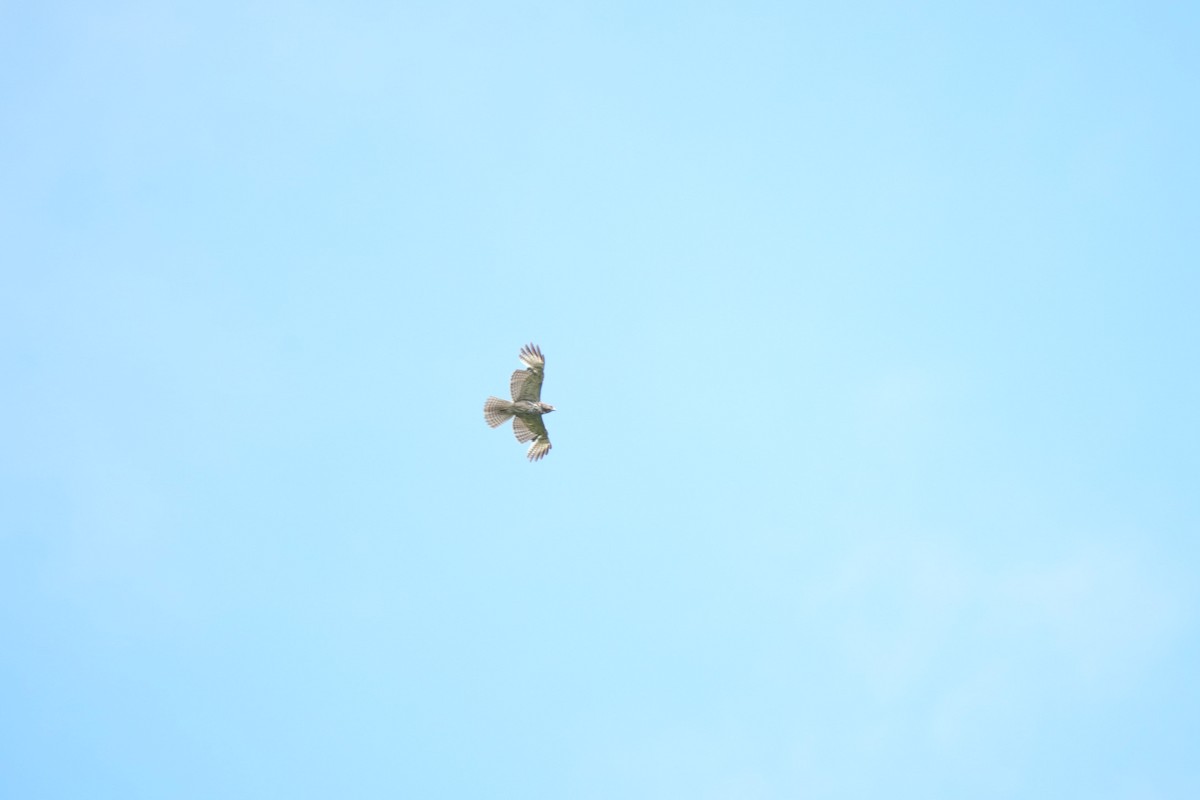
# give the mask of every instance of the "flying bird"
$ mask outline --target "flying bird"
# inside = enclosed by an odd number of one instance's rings
[[[492,396],[485,401],[484,417],[487,424],[494,429],[512,418],[515,436],[519,442],[532,442],[527,454],[530,461],[540,460],[551,450],[551,444],[542,416],[555,410],[552,405],[541,402],[540,397],[544,374],[545,359],[539,347],[531,343],[520,349],[519,358],[528,368],[514,371],[510,380],[511,402]]]

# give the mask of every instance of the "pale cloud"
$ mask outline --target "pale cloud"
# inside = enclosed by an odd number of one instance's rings
[[[1051,695],[1087,702],[1131,691],[1162,661],[1195,621],[1196,596],[1169,562],[1151,558],[1134,544],[1109,542],[1002,566],[989,566],[943,545],[902,550],[889,544],[860,548],[815,591],[820,604],[837,611],[834,658],[880,709],[906,717],[938,747],[948,747],[975,732],[1018,724],[1022,715],[1034,714]]]
[[[898,365],[865,378],[860,386],[856,399],[857,423],[861,437],[878,444],[899,446],[915,444],[923,432],[936,422],[939,409],[945,401],[948,388],[946,377],[916,365]]]
[[[1166,651],[1174,637],[1186,626],[1195,600],[1181,577],[1167,563],[1155,563],[1133,547],[1087,546],[1058,559],[1031,565],[1000,575],[991,589],[999,616],[1015,629],[1029,628],[1047,637],[1047,649],[1057,655],[1060,666],[1085,685],[1100,689],[1106,681],[1128,678]]]

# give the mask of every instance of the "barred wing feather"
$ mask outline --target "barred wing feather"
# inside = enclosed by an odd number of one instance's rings
[[[551,444],[549,440],[545,438],[538,438],[531,446],[527,454],[529,461],[537,461],[544,457],[551,449]]]
[[[544,369],[545,359],[537,345],[530,344],[523,347],[518,357],[529,369],[513,371],[510,382],[510,388],[513,401],[520,400],[540,401],[540,396],[544,375]]]
[[[522,415],[513,417],[514,434],[519,442],[533,442],[528,452],[528,458],[532,461],[538,460],[545,456],[551,448],[548,433],[540,415]]]

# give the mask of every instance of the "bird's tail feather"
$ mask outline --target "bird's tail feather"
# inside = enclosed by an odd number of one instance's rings
[[[484,408],[484,415],[486,423],[493,428],[500,426],[514,416],[512,404],[499,398],[492,396],[486,400]]]

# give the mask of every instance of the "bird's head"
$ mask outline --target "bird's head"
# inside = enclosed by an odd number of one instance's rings
[[[555,410],[554,406],[544,403],[540,403],[541,408],[543,413],[549,413]]]

